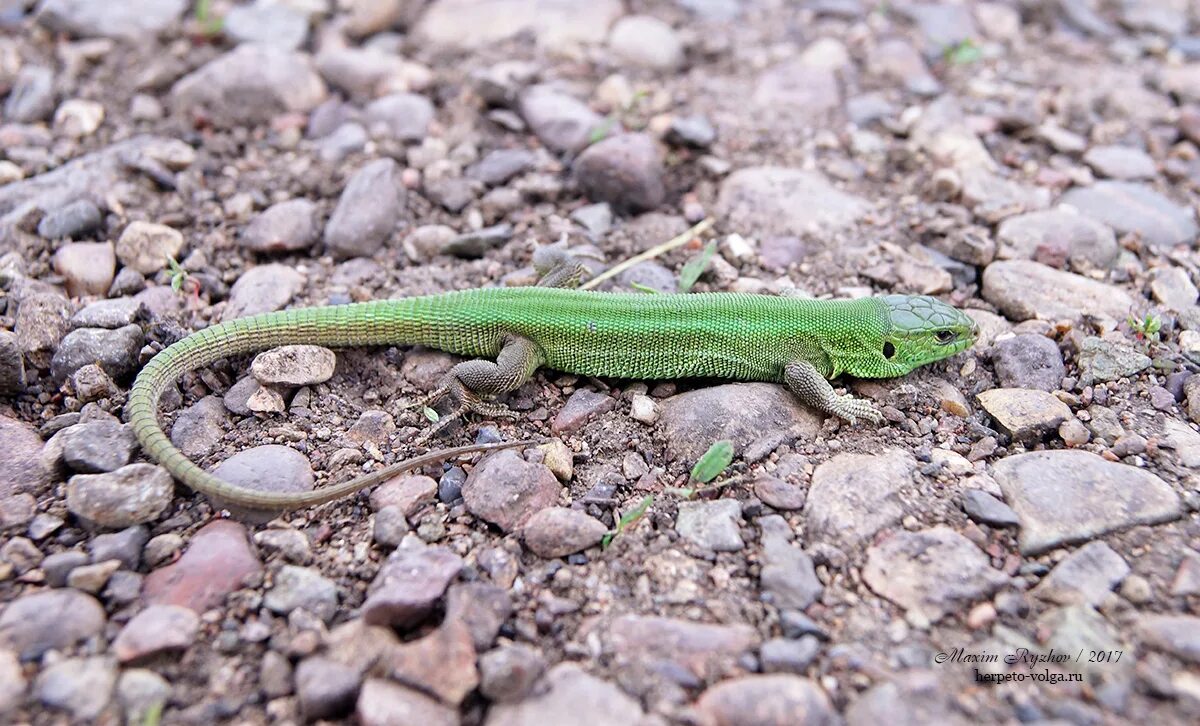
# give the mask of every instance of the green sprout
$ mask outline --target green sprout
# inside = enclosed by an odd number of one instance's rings
[[[194,18],[200,28],[201,34],[206,37],[212,37],[221,33],[223,29],[224,18],[215,15],[212,10],[211,4],[211,0],[197,0],[194,11]]]
[[[615,528],[609,532],[605,534],[601,541],[601,545],[602,549],[607,549],[615,538],[621,535],[627,528],[631,526],[644,516],[649,507],[653,502],[653,495],[648,495],[642,499],[636,507],[628,511],[619,517]]]
[[[968,38],[948,47],[943,52],[943,56],[946,61],[952,65],[969,65],[979,61],[982,57],[982,51],[973,39]]]
[[[722,487],[740,479],[736,478],[712,484],[712,482],[731,465],[734,454],[734,447],[731,440],[719,440],[711,445],[707,451],[697,460],[690,473],[689,482],[695,485],[673,490],[685,499],[689,499],[698,492],[705,489]]]
[[[1160,338],[1160,333],[1162,325],[1161,319],[1151,313],[1146,313],[1144,317],[1140,318],[1136,318],[1132,315],[1129,316],[1128,323],[1136,338],[1140,341],[1158,342]]]
[[[185,282],[190,279],[189,273],[183,269],[174,256],[167,255],[168,267],[171,273],[171,280],[170,284],[173,292],[180,293]]]
[[[717,240],[712,240],[705,246],[701,252],[689,259],[681,270],[678,284],[679,292],[684,293],[689,292],[707,267],[717,248]]]

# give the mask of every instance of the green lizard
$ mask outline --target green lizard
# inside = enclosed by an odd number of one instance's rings
[[[203,470],[173,446],[156,421],[156,408],[162,391],[184,373],[229,356],[291,344],[313,344],[333,347],[416,344],[478,359],[456,364],[426,401],[449,396],[457,407],[439,426],[469,411],[493,417],[512,415],[505,407],[485,399],[519,388],[540,366],[583,375],[643,379],[702,377],[782,382],[806,404],[854,423],[858,418],[881,424],[882,418],[871,402],[836,393],[828,380],[843,374],[861,378],[896,377],[969,348],[978,333],[974,321],[958,309],[931,297],[894,295],[853,300],[818,300],[735,293],[660,294],[609,293],[540,286],[467,290],[420,297],[270,312],[220,323],[187,336],[158,353],[138,375],[127,401],[127,418],[146,453],[192,489],[242,507],[265,509],[290,509],[332,501],[405,470],[466,453],[523,445],[531,442],[508,442],[435,451],[343,483],[303,493],[261,493],[236,487]],[[579,282],[579,268],[558,267],[545,277],[550,284],[572,286]]]

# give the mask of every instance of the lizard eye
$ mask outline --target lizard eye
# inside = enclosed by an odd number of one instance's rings
[[[896,352],[895,347],[891,341],[886,341],[883,346],[882,352],[885,358],[889,359],[893,358]]]
[[[953,332],[949,330],[941,330],[936,333],[936,338],[938,342],[944,344],[949,343],[953,340],[955,336]]]

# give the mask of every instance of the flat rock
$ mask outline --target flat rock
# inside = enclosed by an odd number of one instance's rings
[[[67,482],[67,507],[72,514],[100,527],[119,529],[153,521],[166,509],[174,495],[174,482],[169,473],[162,467],[145,463],[133,463],[107,473],[74,475]]]
[[[750,675],[723,681],[705,690],[696,701],[695,708],[705,723],[715,726],[832,726],[839,721],[837,714],[823,690],[810,679],[790,674],[770,674],[766,675]]]
[[[1013,527],[1018,526],[1020,521],[1015,511],[1006,504],[987,492],[977,489],[968,489],[963,494],[963,509],[972,520],[993,526],[1004,527]]]
[[[1097,146],[1088,150],[1083,157],[1083,161],[1091,167],[1098,174],[1105,177],[1122,180],[1153,179],[1157,173],[1157,167],[1152,157],[1144,151],[1133,147],[1115,146]]]
[[[944,680],[936,671],[918,668],[903,671],[865,691],[846,708],[845,714],[847,726],[869,726],[882,723],[920,724],[935,723],[947,726],[967,726],[972,722],[957,709],[951,689],[946,688]]]
[[[480,682],[479,691],[492,702],[519,702],[531,694],[536,683],[546,670],[546,660],[540,651],[531,646],[519,643],[505,644],[481,655],[479,660]]]
[[[623,14],[624,9],[619,0],[599,0],[582,4],[567,0],[436,0],[428,5],[414,29],[414,35],[419,43],[443,49],[471,50],[496,45],[504,40],[525,32],[532,34],[540,47],[566,51],[587,43],[598,43],[604,40],[611,24]],[[471,23],[462,23],[463,17],[471,17]]]
[[[800,403],[797,398],[782,386],[768,383],[735,383],[694,390],[671,397],[662,403],[660,411],[660,425],[667,441],[667,450],[672,459],[694,462],[716,441],[727,439],[733,441],[736,454],[756,459],[766,456],[777,446],[797,440],[810,440],[816,438],[821,426],[821,415]]]
[[[758,111],[770,117],[792,117],[814,125],[822,125],[829,123],[841,106],[841,92],[835,69],[811,64],[802,56],[776,64],[761,73],[756,82],[751,100]]]
[[[144,334],[138,325],[128,325],[115,330],[92,328],[82,328],[74,330],[62,338],[50,364],[52,380],[60,383],[85,365],[97,364],[110,376],[115,379],[123,378],[134,370],[138,361],[137,355],[143,345]]]
[[[608,647],[620,663],[638,663],[649,665],[658,662],[670,662],[690,671],[698,677],[725,670],[740,656],[756,647],[759,641],[758,633],[750,626],[742,624],[716,625],[660,616],[624,615],[613,621],[607,635]]]
[[[221,605],[228,594],[259,578],[262,572],[262,565],[250,545],[245,526],[229,520],[215,520],[206,525],[194,534],[184,554],[177,562],[155,570],[147,575],[144,582],[144,598],[148,604],[181,605],[199,613]]]
[[[1063,319],[1077,320],[1086,315],[1102,315],[1114,320],[1124,320],[1133,303],[1132,299],[1123,289],[1071,273],[1059,270],[1028,260],[995,261],[984,270],[982,281],[982,297],[998,307],[1010,320],[1021,321],[1037,318],[1052,321]]]
[[[105,294],[113,282],[116,266],[116,256],[111,242],[72,242],[60,245],[53,258],[53,265],[56,272],[63,276],[68,294],[72,297],[79,297]]]
[[[1131,572],[1130,567],[1120,555],[1102,541],[1091,541],[1059,562],[1032,592],[1035,596],[1061,605],[1080,604],[1099,606],[1107,595]]]
[[[106,621],[105,611],[98,601],[91,596],[74,589],[50,589],[17,597],[8,604],[0,616],[0,645],[17,652],[22,660],[35,660],[48,650],[64,650],[78,642],[98,635],[104,628]]]
[[[490,707],[484,726],[526,726],[530,724],[572,724],[576,726],[614,726],[618,724],[633,726],[648,726],[659,721],[648,718],[637,701],[628,695],[618,686],[590,675],[575,663],[563,662],[551,668],[541,683],[545,690],[515,703],[496,704]]]
[[[462,492],[467,508],[472,514],[509,532],[521,527],[537,512],[557,503],[562,487],[550,469],[541,464],[528,462],[513,450],[505,450],[487,456],[479,462],[463,484]]]
[[[23,421],[0,415],[0,496],[9,496],[19,493],[39,493],[51,480],[51,474],[43,463],[42,453],[43,443],[37,431]]]
[[[333,719],[347,714],[353,707],[358,696],[362,675],[353,668],[323,656],[314,656],[302,660],[295,670],[296,694],[304,717],[309,720]]]
[[[377,511],[389,506],[395,506],[407,517],[414,515],[423,507],[436,501],[438,482],[430,477],[419,475],[402,475],[387,481],[374,489],[370,495],[371,507]]]
[[[1036,555],[1061,545],[1088,540],[1105,534],[1141,524],[1156,524],[1176,519],[1183,513],[1179,497],[1167,483],[1150,472],[1134,467],[1107,461],[1092,453],[1079,450],[1055,450],[1033,452],[1006,457],[993,465],[993,476],[1021,521],[1020,547],[1023,554]]]
[[[197,459],[210,453],[224,435],[229,419],[222,399],[214,395],[208,395],[179,413],[171,427],[170,436],[172,443],[191,459]]]
[[[271,444],[240,451],[219,464],[213,471],[214,475],[238,487],[253,491],[271,493],[297,493],[310,491],[314,488],[315,477],[308,459],[301,453],[287,446]],[[259,509],[243,507],[219,498],[212,498],[214,507],[228,509],[239,518],[252,522],[268,521],[276,515],[275,511],[268,508]]]
[[[718,552],[737,552],[745,546],[740,533],[741,505],[736,499],[718,499],[713,501],[697,500],[681,501],[678,506],[678,513],[675,527],[680,536],[701,548]]]
[[[297,387],[322,383],[332,378],[336,362],[335,353],[330,349],[313,345],[286,345],[260,353],[254,359],[251,364],[251,372],[261,384],[291,386]]]
[[[117,679],[118,667],[110,656],[92,656],[84,658],[69,658],[50,665],[40,673],[34,685],[33,694],[36,699],[48,706],[68,711],[75,720],[87,722],[97,718],[110,702]]]
[[[1089,187],[1072,189],[1062,196],[1059,203],[1073,206],[1083,214],[1109,225],[1119,235],[1135,232],[1152,247],[1171,247],[1177,245],[1193,245],[1197,232],[1197,225],[1192,210],[1180,206],[1147,185],[1129,181],[1101,181]]]
[[[596,130],[604,127],[605,120],[583,102],[548,86],[536,85],[525,89],[518,97],[518,108],[522,117],[544,146],[552,151],[562,153],[576,153],[591,143]]]
[[[117,329],[134,323],[143,309],[140,302],[133,298],[127,297],[116,298],[99,300],[89,304],[71,317],[70,321],[72,326],[78,328],[98,328]]]
[[[180,19],[188,4],[186,0],[129,0],[110,8],[102,8],[87,0],[42,0],[37,9],[36,18],[39,24],[53,31],[81,37],[105,37],[130,41],[142,39],[164,31]]]
[[[1143,353],[1127,345],[1115,343],[1096,337],[1087,337],[1081,344],[1077,359],[1081,374],[1080,378],[1083,385],[1089,385],[1094,382],[1105,382],[1133,376],[1151,366],[1152,360]]]
[[[240,240],[243,246],[254,251],[266,253],[297,251],[307,249],[316,241],[317,235],[316,219],[317,215],[316,205],[308,199],[291,199],[274,204],[256,216],[243,231]]]
[[[851,227],[869,211],[870,205],[864,200],[837,189],[817,172],[781,167],[753,167],[734,172],[722,183],[715,211],[724,221],[725,226],[742,234],[762,237],[818,235],[818,239],[828,239],[830,233]]]
[[[307,54],[288,51],[262,44],[242,44],[209,62],[176,82],[171,91],[171,98],[176,107],[188,112],[201,115],[222,126],[265,123],[286,112],[307,112],[317,107],[327,96],[326,86],[315,70]]]
[[[1200,665],[1200,617],[1188,615],[1151,614],[1141,616],[1138,622],[1137,631],[1143,643],[1151,647],[1171,654],[1187,662]]]
[[[767,533],[764,529],[762,540],[762,564],[760,572],[760,582],[767,600],[780,609],[804,610],[817,601],[823,591],[823,586],[816,573],[813,560],[803,549],[788,542],[786,538]]]
[[[436,602],[442,597],[451,581],[458,576],[464,565],[463,559],[443,547],[429,547],[420,550],[396,549],[389,557],[373,582],[363,606],[363,619],[369,625],[388,625],[401,628],[412,627],[431,613]]]
[[[985,598],[1008,581],[1007,576],[991,567],[988,556],[973,543],[949,527],[938,526],[917,532],[898,532],[868,549],[862,578],[873,591],[911,612],[915,611],[928,620],[935,622],[948,614],[965,608],[975,601]]]
[[[841,545],[856,546],[868,541],[878,532],[899,522],[905,512],[899,497],[900,490],[911,483],[917,465],[912,455],[897,448],[881,454],[840,454],[819,466],[814,473],[807,502],[806,521],[811,536]]]
[[[584,388],[575,391],[561,408],[552,423],[551,430],[554,434],[571,433],[579,430],[593,417],[612,410],[616,407],[616,400],[612,397]]]
[[[131,428],[113,420],[96,420],[77,424],[62,430],[56,437],[61,449],[63,462],[74,471],[81,473],[98,473],[114,471],[131,461],[137,443]]]
[[[152,605],[134,616],[122,629],[113,642],[113,652],[123,665],[166,652],[184,650],[191,646],[199,632],[200,624],[199,616],[191,609],[176,605]]]
[[[184,244],[183,235],[177,230],[165,225],[142,221],[133,221],[124,229],[115,246],[115,254],[124,266],[131,268],[145,275],[150,275],[168,267],[170,258],[178,258]]]
[[[1021,334],[997,341],[993,344],[991,354],[996,373],[1001,385],[1006,388],[1036,389],[1042,391],[1054,391],[1061,387],[1066,371],[1061,352],[1053,340],[1043,335],[1031,334]]]
[[[420,724],[424,726],[459,726],[460,720],[458,712],[417,691],[384,679],[369,678],[363,684],[356,703],[355,714],[362,726],[402,726],[406,724]]]
[[[683,44],[671,26],[655,17],[647,15],[628,15],[617,20],[612,26],[608,39],[608,44],[613,53],[626,63],[634,66],[658,70],[672,70],[681,65],[684,59]]]
[[[349,180],[325,229],[324,240],[326,248],[336,257],[343,258],[372,255],[380,249],[393,232],[404,204],[406,195],[399,179],[399,166],[389,157],[369,162],[357,170]]]
[[[479,685],[479,676],[476,664],[476,653],[469,629],[462,622],[448,619],[441,626],[422,638],[401,644],[390,650],[387,663],[391,677],[407,685],[437,696],[442,702],[453,705],[460,705],[464,698]]]
[[[434,118],[435,110],[431,101],[423,95],[412,93],[397,93],[381,97],[368,104],[364,110],[364,117],[371,134],[391,137],[403,141],[412,142],[424,139]]]
[[[260,313],[278,310],[287,305],[303,286],[306,277],[300,272],[283,264],[267,264],[253,267],[245,271],[231,287],[229,299],[222,314],[222,320],[230,320]]]
[[[996,422],[1002,430],[1014,439],[1020,441],[1033,441],[1056,429],[1066,420],[1072,418],[1072,412],[1068,406],[1052,394],[1041,390],[1013,388],[997,388],[981,392],[977,397],[981,405]]]
[[[308,34],[308,17],[298,8],[285,3],[277,3],[270,0],[258,0],[250,4],[233,6],[223,17],[222,32],[237,43],[259,43],[286,51],[294,51],[302,46]]]
[[[608,530],[606,525],[582,511],[563,507],[548,507],[532,515],[522,528],[523,539],[527,548],[539,556],[547,559],[562,557],[585,550],[599,543]]]
[[[283,616],[301,608],[325,621],[331,620],[337,609],[339,595],[337,585],[314,569],[292,565],[283,565],[274,575],[272,585],[263,598],[264,607]]]

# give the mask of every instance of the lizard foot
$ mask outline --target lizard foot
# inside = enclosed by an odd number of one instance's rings
[[[873,403],[850,395],[844,395],[838,397],[835,403],[831,404],[829,412],[847,421],[852,425],[856,424],[858,419],[862,419],[877,425],[882,424],[884,420],[883,416]]]
[[[409,411],[414,408],[426,409],[444,396],[448,396],[457,403],[455,407],[449,414],[438,417],[433,426],[418,436],[413,442],[420,444],[426,442],[453,422],[464,417],[467,413],[474,413],[489,418],[517,419],[517,414],[505,405],[490,401],[484,401],[461,385],[453,382],[440,386],[434,391],[406,407]]]

